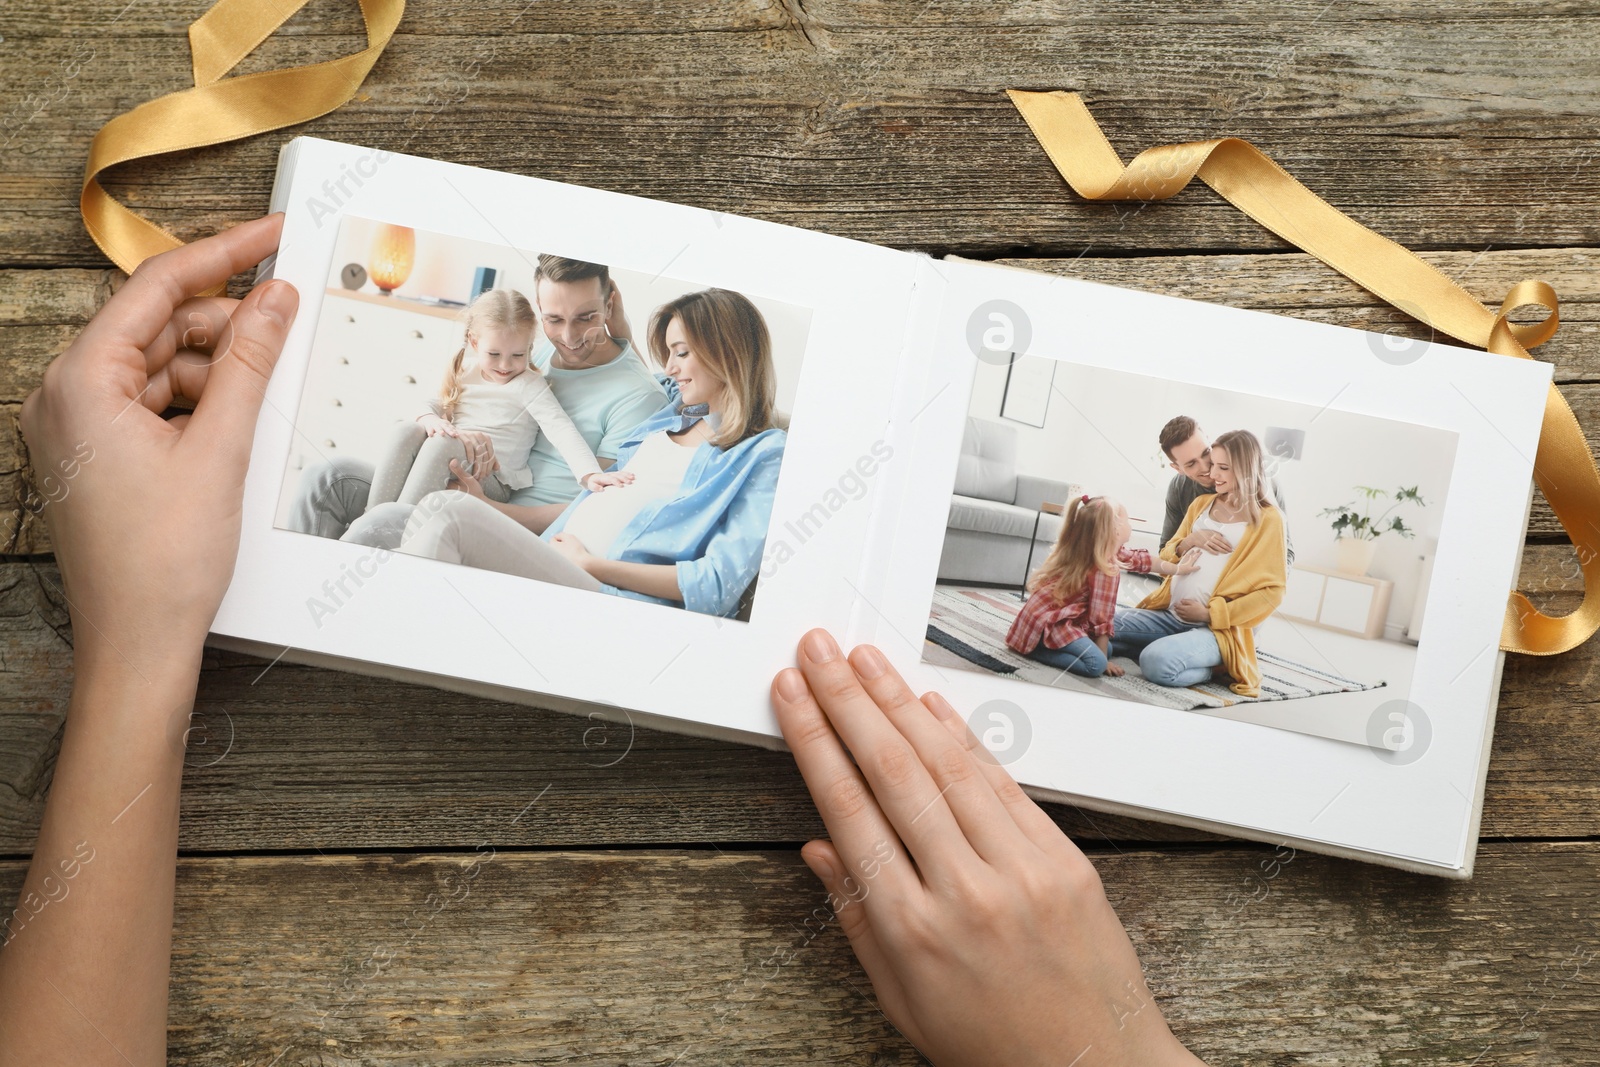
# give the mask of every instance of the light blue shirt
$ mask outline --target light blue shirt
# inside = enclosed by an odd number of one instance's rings
[[[684,609],[727,617],[736,615],[741,596],[759,572],[787,433],[774,427],[724,449],[705,441],[696,449],[676,496],[646,506],[623,527],[610,548],[608,559],[649,564],[675,564]],[[675,383],[664,383],[674,399],[627,434],[618,451],[616,469],[623,470],[644,439],[659,431],[680,432],[706,416],[704,405],[680,409]],[[547,541],[560,531],[589,491],[584,490],[541,535]],[[603,592],[676,607],[681,603],[603,584]]]
[[[618,338],[622,353],[602,366],[572,369],[549,366],[555,349],[548,339],[542,339],[531,356],[533,364],[544,373],[555,396],[587,444],[603,464],[606,458],[616,457],[624,439],[633,428],[662,407],[669,395],[629,342]],[[532,486],[512,492],[507,503],[525,506],[570,502],[581,489],[551,436],[542,432],[528,455]]]

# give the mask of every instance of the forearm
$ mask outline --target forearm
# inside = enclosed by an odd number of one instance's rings
[[[98,651],[80,640],[66,725],[32,862],[0,952],[0,1061],[33,1064],[164,1063],[167,1002],[184,732],[193,706],[200,656],[200,645],[165,659],[139,656],[137,668],[112,649]]]
[[[600,582],[663,599],[682,602],[684,598],[678,582],[676,565],[670,564],[645,564],[613,560],[594,557],[588,566],[589,573]]]

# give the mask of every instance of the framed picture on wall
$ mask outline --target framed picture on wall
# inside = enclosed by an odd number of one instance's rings
[[[1037,356],[1013,353],[1008,368],[1000,415],[1004,418],[1041,428],[1045,425],[1050,393],[1057,361]]]

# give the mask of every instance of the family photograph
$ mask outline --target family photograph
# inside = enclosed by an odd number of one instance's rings
[[[925,662],[1370,745],[1374,716],[1405,699],[1423,629],[1429,576],[1456,446],[1453,432],[1035,356],[1012,356],[1009,362],[980,365],[975,379],[923,650]]]
[[[533,253],[347,216],[319,319],[276,522],[281,529],[470,567],[733,619],[749,620],[786,442],[788,417],[809,321],[808,310],[735,292],[549,253]]]

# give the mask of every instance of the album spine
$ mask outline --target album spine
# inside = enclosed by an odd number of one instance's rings
[[[948,285],[928,254],[915,252],[911,286],[899,348],[896,354],[895,392],[883,438],[893,454],[908,458],[915,444],[914,420],[922,403],[922,386],[928,368],[917,356],[928,351],[926,334],[932,329]],[[892,474],[880,482],[865,535],[865,546],[855,584],[858,593],[849,622],[851,639],[873,640],[883,617],[876,605],[881,602],[890,570],[889,564],[905,494],[911,490],[906,461],[892,465]]]

